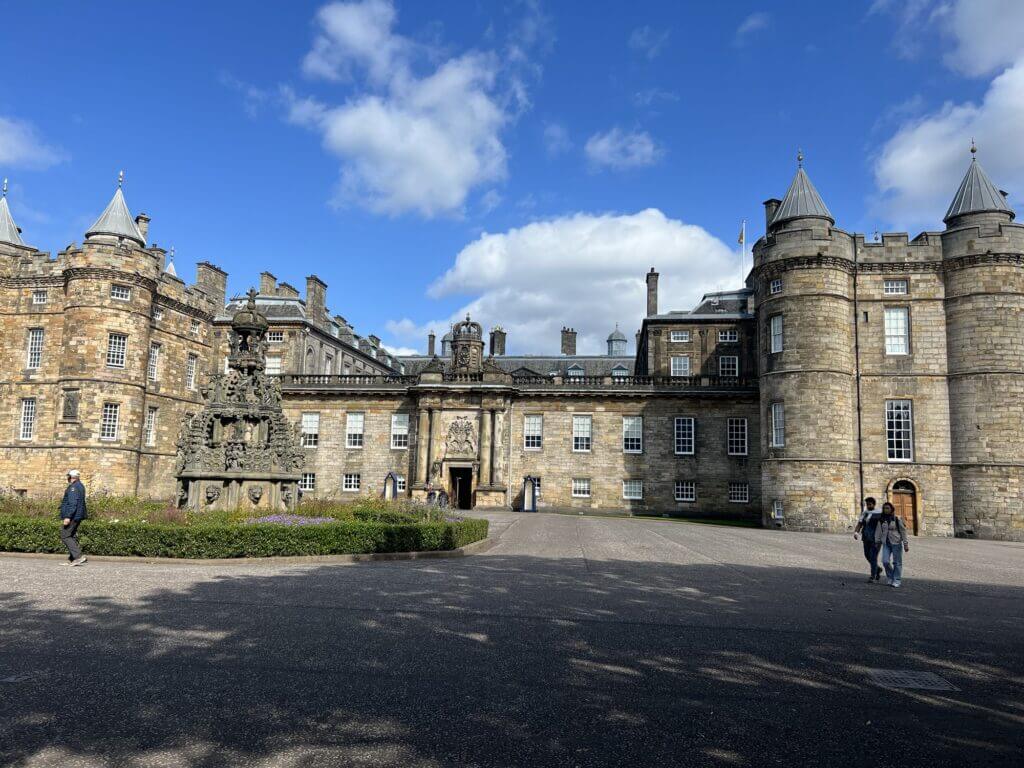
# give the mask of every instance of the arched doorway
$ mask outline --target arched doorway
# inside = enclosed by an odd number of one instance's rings
[[[895,514],[902,519],[906,527],[907,532],[917,536],[919,532],[918,498],[917,489],[913,482],[905,480],[899,480],[892,485],[890,498],[895,508]]]

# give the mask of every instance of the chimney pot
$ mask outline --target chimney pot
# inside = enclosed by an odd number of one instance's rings
[[[432,330],[428,335],[427,355],[432,358],[435,354],[435,347],[436,339],[435,335]]]

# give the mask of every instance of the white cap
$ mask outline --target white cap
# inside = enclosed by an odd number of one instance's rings
[[[74,478],[79,478],[80,474],[79,470],[76,469],[72,469],[68,471],[67,475]]]

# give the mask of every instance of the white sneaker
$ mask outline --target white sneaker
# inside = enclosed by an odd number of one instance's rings
[[[901,582],[897,581],[893,581],[891,586],[894,588],[898,588],[901,586]]]
[[[78,566],[82,565],[87,562],[87,557],[83,555],[79,558],[77,560],[71,561],[70,566]]]

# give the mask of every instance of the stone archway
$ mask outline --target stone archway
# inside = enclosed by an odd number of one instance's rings
[[[899,478],[890,482],[887,491],[887,497],[894,506],[896,515],[902,518],[909,535],[920,535],[921,523],[921,512],[922,500],[919,486],[915,481],[905,478]]]

